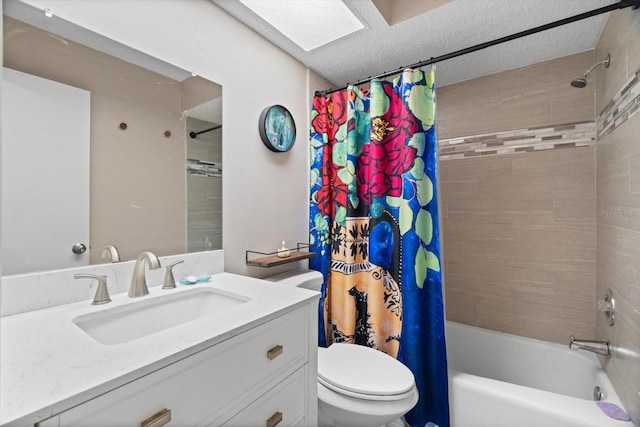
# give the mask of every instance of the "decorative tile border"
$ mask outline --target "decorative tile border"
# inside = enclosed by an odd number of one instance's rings
[[[477,156],[510,154],[514,153],[595,145],[596,139],[596,122],[580,122],[578,123],[571,123],[549,127],[538,127],[471,136],[439,140],[439,159],[444,160]]]
[[[597,119],[598,141],[613,131],[640,110],[640,69],[623,85],[621,90],[615,95]]]
[[[612,132],[640,110],[640,69],[623,85],[621,90],[616,94],[598,117],[595,122],[583,122],[547,127],[539,127],[463,137],[439,140],[439,158],[443,160],[476,156],[510,154],[514,153],[573,147],[589,146],[594,144]]]

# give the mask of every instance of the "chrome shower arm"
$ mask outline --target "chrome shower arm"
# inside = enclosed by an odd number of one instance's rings
[[[583,75],[584,78],[587,78],[594,69],[601,65],[604,65],[606,69],[607,68],[609,67],[610,63],[610,54],[608,54],[606,58],[602,60],[595,64],[586,71]]]

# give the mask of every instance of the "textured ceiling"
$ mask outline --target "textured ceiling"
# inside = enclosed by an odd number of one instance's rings
[[[435,57],[615,3],[615,0],[455,0],[423,14],[391,26],[386,21],[370,0],[344,0],[345,4],[364,22],[366,28],[322,47],[306,52],[289,40],[236,0],[212,0],[218,5],[315,71],[336,86],[340,86]],[[445,61],[437,64],[437,84],[441,86],[588,50],[594,48],[609,14],[604,14]]]

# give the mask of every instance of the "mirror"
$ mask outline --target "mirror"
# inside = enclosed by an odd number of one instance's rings
[[[150,250],[160,256],[222,248],[222,87],[216,84],[54,17],[25,18],[6,7],[4,19],[4,40],[2,210],[2,274],[6,275],[109,262],[101,256],[107,244],[117,247],[121,261],[133,259],[142,251]],[[66,176],[66,185],[56,181]]]

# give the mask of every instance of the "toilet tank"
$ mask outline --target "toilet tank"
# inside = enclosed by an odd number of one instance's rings
[[[268,277],[263,279],[265,280],[275,282],[286,285],[286,286],[299,287],[320,292],[323,282],[323,277],[321,273],[315,270],[300,269],[296,270],[292,270]]]

